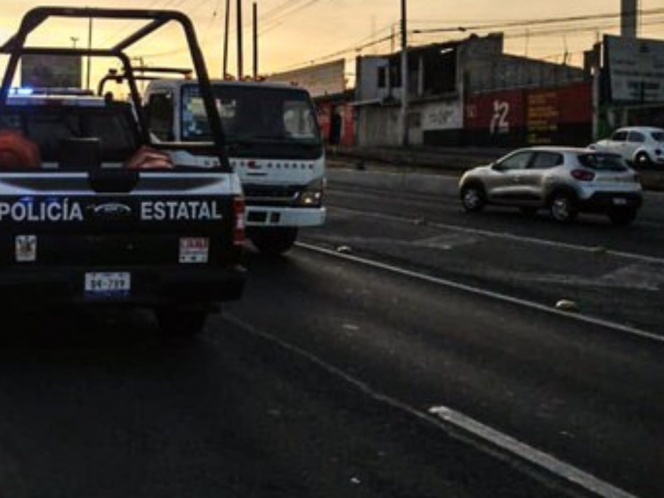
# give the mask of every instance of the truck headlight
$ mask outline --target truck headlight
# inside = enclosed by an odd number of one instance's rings
[[[326,181],[324,178],[320,178],[306,185],[304,190],[299,193],[297,200],[298,204],[305,207],[317,207],[321,206],[323,199],[323,195]]]

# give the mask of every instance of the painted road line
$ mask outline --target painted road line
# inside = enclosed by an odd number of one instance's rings
[[[457,225],[433,222],[428,221],[427,225],[434,228],[451,230],[463,233],[488,237],[499,238],[506,240],[535,244],[548,247],[572,250],[589,253],[604,252],[604,254],[642,262],[664,264],[664,258],[660,258],[633,253],[618,251],[596,246],[586,246],[517,235],[488,230],[464,227]],[[356,213],[363,215],[412,224],[413,219],[376,212],[370,212],[338,207],[334,207],[335,210]]]
[[[367,383],[351,375],[311,353],[258,328],[227,312],[222,318],[245,332],[277,345],[284,350],[303,358],[333,376],[340,379],[374,400],[406,413],[418,419],[443,430],[448,436],[471,445],[486,454],[500,457],[518,471],[522,472],[551,486],[557,487],[561,482],[574,486],[601,498],[638,498],[577,468],[576,468],[467,417],[460,413],[441,406],[433,407],[426,413],[406,403],[373,388]],[[524,468],[522,461],[529,462],[531,468]],[[501,452],[496,456],[496,450]]]
[[[621,498],[635,498],[634,495],[605,482],[592,475],[562,461],[483,424],[461,413],[444,406],[436,406],[429,409],[429,412],[446,422],[474,436],[539,467],[544,469],[602,497]]]
[[[427,282],[501,301],[586,323],[618,331],[660,343],[664,343],[664,336],[660,336],[644,330],[576,312],[572,313],[560,310],[538,303],[479,288],[445,279],[397,267],[387,264],[317,246],[300,242],[296,242],[297,247],[314,252],[356,263]]]

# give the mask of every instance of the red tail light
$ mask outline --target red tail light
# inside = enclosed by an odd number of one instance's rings
[[[595,173],[585,170],[577,169],[575,169],[571,171],[571,175],[577,180],[582,181],[588,181],[588,182],[592,181],[595,177]]]
[[[245,202],[243,197],[239,196],[234,198],[233,204],[235,217],[235,224],[233,241],[234,245],[242,245],[245,240]]]

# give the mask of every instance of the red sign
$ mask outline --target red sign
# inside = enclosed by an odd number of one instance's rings
[[[488,93],[471,97],[467,100],[465,108],[465,128],[470,130],[487,129],[491,135],[506,135],[524,126],[524,90],[519,90]]]

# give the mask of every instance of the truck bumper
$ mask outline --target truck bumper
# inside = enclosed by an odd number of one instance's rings
[[[245,218],[247,226],[264,227],[294,227],[319,226],[324,223],[326,215],[326,210],[324,207],[312,208],[297,208],[269,207],[255,206],[247,205]]]
[[[173,304],[212,304],[222,301],[240,299],[244,287],[246,271],[241,266],[220,269],[203,266],[199,268],[174,268],[170,267],[140,268],[61,268],[54,269],[34,267],[30,268],[16,268],[9,270],[0,270],[0,298],[5,302],[21,308],[32,308],[40,304],[53,304],[98,305],[102,304],[152,307]],[[98,294],[92,293],[85,288],[86,272],[116,272],[130,275],[130,288],[119,292],[115,291]]]

